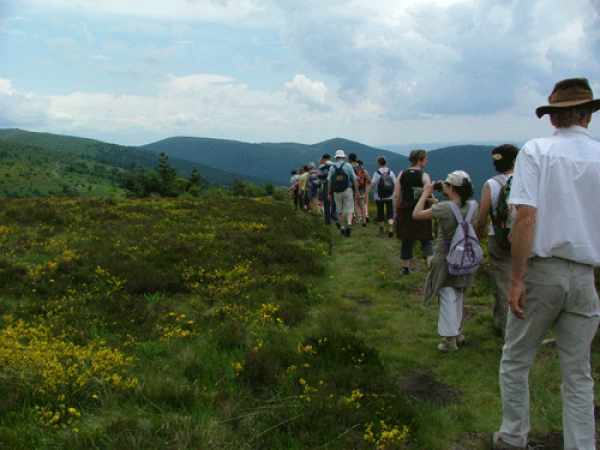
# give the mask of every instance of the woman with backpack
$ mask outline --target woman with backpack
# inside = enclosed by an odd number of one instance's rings
[[[511,257],[509,236],[511,227],[511,214],[508,201],[514,166],[519,149],[509,144],[504,144],[493,149],[491,153],[493,164],[497,175],[487,180],[483,185],[477,230],[479,238],[488,235],[488,252],[490,257],[491,273],[495,286],[495,300],[493,310],[493,324],[496,331],[499,335],[504,336],[508,307],[508,292],[511,281]],[[487,220],[491,218],[491,225]]]
[[[431,182],[430,176],[424,171],[428,161],[426,150],[412,150],[409,156],[410,167],[402,171],[397,178],[395,190],[396,212],[396,226],[397,238],[402,240],[401,251],[402,269],[404,275],[410,275],[415,241],[420,241],[422,253],[429,266],[433,252],[432,247],[432,220],[417,222],[412,217],[414,208],[421,194],[424,185]]]
[[[435,296],[439,298],[438,334],[443,338],[437,349],[443,352],[455,351],[465,340],[462,330],[464,295],[465,289],[471,285],[477,268],[483,257],[480,245],[473,227],[477,223],[478,211],[477,201],[472,200],[473,190],[471,179],[467,173],[459,170],[449,174],[444,182],[437,182],[433,185],[429,183],[424,186],[423,191],[414,209],[413,218],[417,221],[426,221],[435,218],[438,222],[438,235],[431,267],[425,283],[425,302],[431,301]],[[435,190],[441,190],[447,199],[425,210],[427,200],[432,194],[435,185]]]
[[[387,165],[386,159],[382,156],[377,158],[378,169],[373,174],[371,183],[373,194],[377,209],[377,220],[379,227],[379,234],[384,237],[385,231],[385,226],[386,220],[388,227],[387,232],[389,237],[393,237],[393,226],[394,222],[393,215],[393,203],[395,187],[395,174]]]

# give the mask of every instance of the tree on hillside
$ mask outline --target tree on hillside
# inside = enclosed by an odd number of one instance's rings
[[[160,179],[161,185],[159,194],[166,196],[173,196],[177,195],[175,188],[175,183],[177,175],[175,169],[169,164],[168,157],[165,153],[160,153],[159,157],[158,170],[158,174]]]
[[[204,183],[204,181],[196,167],[193,169],[189,178],[186,186],[185,191],[193,195],[197,195],[201,188]]]

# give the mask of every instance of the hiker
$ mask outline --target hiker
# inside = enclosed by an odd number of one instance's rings
[[[339,222],[336,211],[335,203],[329,196],[329,190],[328,175],[333,163],[329,154],[325,153],[321,158],[319,167],[320,191],[320,196],[323,206],[323,213],[325,224],[330,225],[333,221],[339,228]]]
[[[420,196],[424,185],[431,183],[431,179],[424,169],[428,161],[426,150],[414,150],[409,154],[410,167],[400,173],[397,179],[395,191],[396,209],[396,227],[397,237],[402,240],[401,249],[402,270],[404,275],[410,275],[415,241],[420,241],[422,253],[429,267],[433,253],[432,242],[432,220],[415,222],[412,216],[413,210]],[[428,202],[434,201],[433,197]]]
[[[358,184],[356,175],[351,165],[346,160],[345,152],[340,148],[335,154],[336,161],[333,167],[329,171],[328,180],[330,196],[333,196],[338,214],[341,234],[347,237],[351,237],[351,228],[354,211],[355,191],[358,196]]]
[[[311,162],[308,165],[309,173],[307,190],[308,196],[308,210],[314,214],[319,214],[319,204],[318,206],[319,198],[320,182],[319,173],[320,173],[315,164]]]
[[[308,166],[303,166],[298,180],[299,191],[299,195],[301,207],[303,211],[308,211],[309,199],[308,186],[308,182],[310,174]]]
[[[299,176],[297,170],[291,170],[290,186],[288,190],[291,194],[295,210],[299,209],[299,188],[298,184]]]
[[[507,201],[511,186],[514,163],[518,150],[514,145],[505,144],[496,147],[492,150],[491,155],[494,167],[498,174],[485,182],[482,189],[477,233],[480,238],[488,234],[488,251],[490,258],[491,275],[495,285],[495,300],[493,308],[493,327],[500,336],[504,336],[508,304],[507,299],[511,273],[510,231],[512,212],[513,208],[509,208]]]
[[[393,237],[393,226],[394,222],[393,215],[393,201],[396,182],[394,172],[388,167],[385,157],[381,156],[377,158],[378,169],[374,173],[372,179],[373,194],[377,209],[377,221],[379,228],[379,235],[384,236],[386,232],[390,238]]]
[[[357,218],[357,222],[364,227],[367,225],[368,215],[368,203],[369,189],[371,184],[371,180],[362,160],[356,160],[355,173],[357,177],[358,191],[356,198],[355,210]]]
[[[600,210],[597,206],[597,197],[600,192],[600,142],[592,138],[587,129],[594,113],[600,109],[600,99],[595,99],[586,78],[562,80],[556,84],[549,98],[549,104],[535,109],[539,119],[548,113],[555,130],[553,136],[527,141],[517,156],[509,200],[516,208],[516,217],[512,227],[512,274],[509,295],[510,312],[507,319],[505,338],[499,373],[503,413],[501,428],[493,437],[494,448],[524,448],[528,445],[529,419],[529,397],[528,376],[537,349],[550,328],[554,329],[561,370],[564,449],[596,450],[594,407],[594,392],[590,361],[591,344],[600,322],[600,303],[594,281],[594,266],[600,266]]]
[[[473,195],[473,189],[470,177],[466,172],[458,170],[449,174],[444,182],[435,183],[436,190],[441,190],[448,200],[440,202],[426,209],[427,200],[432,194],[434,187],[431,183],[426,183],[414,209],[413,218],[418,224],[436,218],[439,224],[439,228],[435,254],[425,284],[425,302],[431,301],[435,296],[439,296],[438,333],[442,338],[437,348],[442,352],[456,351],[465,340],[462,329],[465,289],[471,285],[474,277],[474,272],[482,258],[482,253],[473,227],[477,222],[478,211],[477,202],[471,199]],[[459,267],[455,267],[455,261],[451,258],[462,249],[466,257],[460,259]],[[457,236],[464,230],[462,241]],[[467,233],[465,227],[458,225],[463,223],[471,233]],[[466,265],[467,261],[473,264]]]

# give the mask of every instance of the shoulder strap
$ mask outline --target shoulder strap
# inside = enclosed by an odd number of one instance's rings
[[[464,220],[464,219],[457,205],[452,201],[450,201],[449,204],[452,211],[458,223],[461,224]]]
[[[502,179],[503,175],[497,175],[492,178],[492,180],[493,180],[500,185],[501,188],[505,186],[507,180],[504,180]]]
[[[470,206],[469,207],[465,220],[467,223],[471,223],[476,210],[476,202],[472,200],[471,200],[466,203]]]

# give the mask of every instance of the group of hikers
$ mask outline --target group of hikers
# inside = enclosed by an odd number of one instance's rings
[[[588,129],[593,113],[600,109],[600,99],[595,99],[587,79],[575,78],[558,81],[549,97],[549,103],[536,109],[539,119],[548,114],[556,132],[550,137],[529,140],[520,150],[507,143],[491,150],[491,160],[497,174],[484,183],[479,204],[473,199],[474,188],[469,174],[462,170],[454,170],[442,181],[433,182],[426,172],[427,154],[424,150],[412,151],[409,158],[411,165],[396,176],[383,157],[377,158],[377,170],[370,176],[356,156],[337,149],[333,162],[328,154],[323,155],[319,166],[307,165],[292,176],[291,189],[296,207],[309,211],[320,211],[328,224],[336,222],[343,236],[350,237],[353,223],[365,226],[369,222],[368,207],[369,191],[375,201],[380,235],[392,237],[395,232],[401,243],[402,273],[411,274],[414,245],[419,240],[428,269],[424,292],[426,301],[439,300],[438,333],[442,338],[437,348],[443,352],[457,351],[465,341],[462,324],[465,291],[471,284],[483,257],[480,239],[487,237],[491,273],[495,284],[493,325],[504,340],[499,372],[503,411],[501,428],[492,436],[491,449],[528,449],[529,419],[529,371],[537,351],[549,330],[553,329],[561,365],[564,449],[569,450],[596,450],[593,383],[590,359],[591,345],[600,321],[600,302],[595,288],[594,267],[600,267],[600,208],[593,199],[600,193],[600,142],[591,137]],[[433,218],[437,224],[437,240],[433,246]],[[436,199],[434,191],[442,193],[445,200]]]

